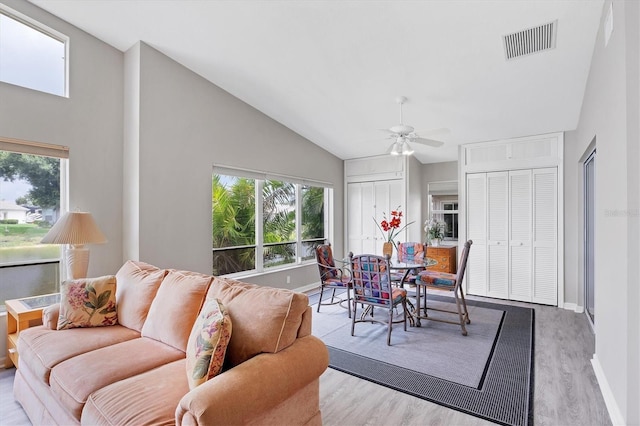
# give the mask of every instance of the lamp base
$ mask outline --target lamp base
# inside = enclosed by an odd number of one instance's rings
[[[67,275],[68,279],[75,279],[86,278],[89,264],[89,249],[83,246],[69,246],[65,252],[67,261]]]

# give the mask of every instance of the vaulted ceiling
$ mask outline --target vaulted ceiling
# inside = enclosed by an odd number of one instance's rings
[[[403,107],[403,121],[425,136],[446,142],[438,148],[414,144],[415,156],[424,163],[456,160],[459,144],[575,129],[577,123],[604,0],[438,0],[418,1],[256,0],[234,1],[175,0],[30,0],[31,2],[124,52],[140,39],[318,145],[344,159],[385,153],[391,142],[382,130],[400,123],[400,110],[395,98],[402,95],[408,98]],[[556,21],[556,47],[507,61],[502,36]],[[431,135],[430,129],[449,128],[449,133]]]

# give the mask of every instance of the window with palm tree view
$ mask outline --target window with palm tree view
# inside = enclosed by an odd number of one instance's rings
[[[215,276],[250,271],[260,272],[273,268],[299,264],[315,259],[313,248],[325,241],[328,221],[327,202],[330,189],[305,183],[296,183],[285,180],[267,179],[244,177],[214,173],[212,179],[213,272]]]

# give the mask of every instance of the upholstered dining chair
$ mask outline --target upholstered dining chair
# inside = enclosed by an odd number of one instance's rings
[[[470,323],[469,316],[462,286],[462,284],[472,241],[472,239],[465,242],[460,258],[459,268],[456,274],[426,270],[419,273],[416,284],[425,288],[424,293],[424,316],[419,315],[420,306],[417,306],[417,313],[419,318],[455,324],[459,324],[462,330],[462,334],[466,336],[467,332],[465,325]],[[453,291],[457,309],[456,311],[432,308],[427,308],[427,289],[432,289]],[[428,310],[431,310],[456,314],[459,319],[456,321],[452,321],[434,318],[428,316]]]
[[[367,254],[355,256],[349,253],[352,276],[352,282],[354,291],[353,298],[353,310],[351,336],[355,335],[355,324],[361,322],[370,322],[386,324],[388,328],[387,335],[387,345],[391,345],[390,341],[393,323],[403,322],[405,332],[407,328],[407,314],[406,297],[407,293],[405,289],[393,286],[390,273],[390,261],[389,256],[385,257]],[[374,316],[374,307],[380,307],[386,311],[387,321],[377,320]],[[403,317],[402,321],[393,321],[394,310],[398,305],[402,305]],[[365,309],[361,317],[357,319],[357,307],[358,303]]]
[[[332,252],[331,244],[320,244],[315,249],[317,264],[319,269],[321,286],[320,289],[320,296],[316,312],[320,312],[320,306],[325,305],[340,304],[345,300],[341,297],[336,297],[336,289],[346,290],[347,298],[347,307],[349,319],[351,317],[351,303],[350,290],[352,287],[351,273],[345,268],[336,267]],[[325,289],[332,289],[330,302],[323,302],[323,294]]]
[[[424,244],[417,242],[403,242],[398,244],[397,249],[397,258],[398,262],[405,262],[409,263],[420,262],[424,259],[425,253],[425,249]],[[404,272],[391,272],[392,281],[399,283],[407,283],[414,284],[416,280],[417,276],[414,270],[408,270]],[[406,278],[403,274],[407,273]]]

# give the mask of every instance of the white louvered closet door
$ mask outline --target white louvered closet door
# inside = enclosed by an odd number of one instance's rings
[[[470,294],[486,296],[487,292],[487,280],[486,217],[486,211],[487,207],[486,196],[486,173],[478,173],[476,174],[468,174],[466,180],[467,231],[467,238],[473,241],[469,254],[466,272],[465,271],[466,287],[466,291]]]
[[[388,180],[386,181],[347,183],[347,210],[348,214],[346,219],[348,236],[348,243],[347,250],[357,254],[373,254],[382,253],[382,244],[384,240],[376,224],[382,220],[383,213],[390,217],[390,212],[400,206],[404,209],[403,203],[404,197],[403,180]]]
[[[533,170],[533,284],[533,302],[546,304],[557,305],[557,277],[558,273],[557,256],[558,225],[557,220],[557,168],[546,168]]]
[[[531,170],[509,171],[509,220],[510,226],[509,235],[509,299],[530,302],[532,298],[532,253],[531,249],[532,223],[532,201],[531,180],[532,174]]]
[[[386,181],[374,182],[374,189],[375,211],[369,220],[375,229],[375,247],[370,251],[365,251],[361,253],[374,254],[381,254],[383,249],[382,247],[385,240],[380,231],[374,223],[374,216],[378,224],[380,223],[384,213],[389,221],[391,217],[390,212],[399,208],[406,213],[406,208],[403,204],[404,196],[403,181],[399,180],[388,180]],[[406,224],[407,217],[402,217],[401,227]],[[402,233],[397,237],[404,242],[404,235]]]
[[[488,216],[487,225],[487,270],[489,279],[487,283],[487,296],[501,298],[509,298],[508,261],[508,233],[509,225],[508,202],[509,197],[508,188],[508,172],[487,173],[487,212]]]
[[[347,210],[350,213],[347,215],[348,237],[348,251],[355,253],[373,253],[376,249],[376,241],[377,229],[372,218],[375,214],[375,199],[374,186],[372,182],[348,183]]]
[[[368,208],[372,208],[373,204],[372,184],[354,183],[349,183],[347,187],[348,196],[347,197],[347,210],[349,213],[347,216],[348,238],[348,249],[356,253],[361,253],[365,244],[365,240],[370,233],[370,229],[365,229],[366,224],[363,220],[363,212]]]

